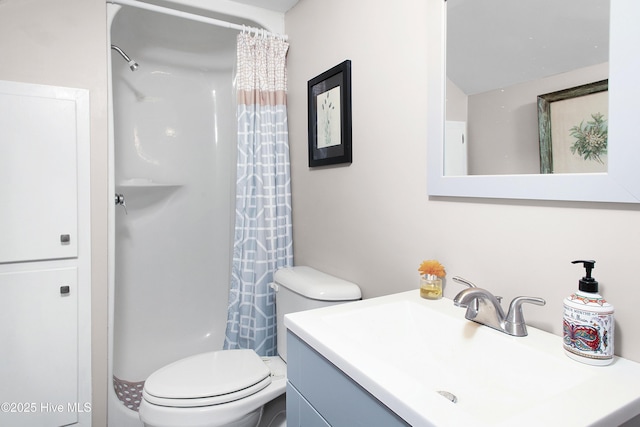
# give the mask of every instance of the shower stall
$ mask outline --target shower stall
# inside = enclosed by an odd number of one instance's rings
[[[114,198],[109,215],[110,239],[109,284],[110,288],[109,377],[114,382],[109,391],[109,426],[125,427],[141,425],[136,411],[144,380],[155,370],[173,361],[192,354],[221,349],[224,341],[230,274],[235,201],[236,107],[233,83],[237,31],[134,7],[108,4],[111,84],[110,97],[110,191]],[[234,22],[256,26],[247,16]],[[229,16],[209,14],[217,18]]]

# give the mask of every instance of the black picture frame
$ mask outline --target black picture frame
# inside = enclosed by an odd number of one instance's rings
[[[351,91],[351,60],[347,60],[308,81],[308,145],[309,167],[322,166],[352,162]]]

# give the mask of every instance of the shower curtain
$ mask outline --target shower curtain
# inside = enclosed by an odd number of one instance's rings
[[[243,348],[253,349],[261,356],[276,356],[276,319],[274,290],[270,288],[274,272],[279,268],[293,265],[290,174],[286,97],[286,58],[288,44],[283,38],[242,32],[237,39],[237,72],[236,81],[238,104],[237,109],[238,131],[235,228],[231,284],[224,349]]]

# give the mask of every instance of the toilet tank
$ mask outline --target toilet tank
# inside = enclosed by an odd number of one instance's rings
[[[306,266],[297,266],[277,270],[274,276],[274,282],[272,286],[276,292],[277,336],[277,343],[278,353],[282,359],[286,361],[286,328],[284,324],[284,316],[289,313],[329,306],[361,299],[361,290],[356,284],[327,274]]]

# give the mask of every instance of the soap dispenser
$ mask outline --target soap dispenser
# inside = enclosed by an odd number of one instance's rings
[[[586,275],[579,280],[578,291],[564,299],[563,342],[565,353],[571,358],[580,362],[593,365],[608,365],[613,361],[614,351],[614,307],[598,294],[598,283],[592,276],[592,271],[595,265],[595,260],[575,260],[573,264],[582,263],[586,271]]]

